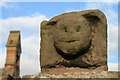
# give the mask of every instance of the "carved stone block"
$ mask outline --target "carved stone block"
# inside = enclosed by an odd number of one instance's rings
[[[86,11],[75,12],[71,12],[62,14],[54,17],[48,21],[43,21],[41,24],[41,40],[40,59],[40,65],[42,69],[54,68],[63,67],[73,67],[86,68],[86,69],[91,67],[95,69],[98,68],[101,70],[105,70],[109,69],[107,67],[107,21],[105,15],[99,10],[84,10]]]

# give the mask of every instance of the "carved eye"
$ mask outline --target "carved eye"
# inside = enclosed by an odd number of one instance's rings
[[[67,32],[67,28],[65,27],[64,26],[64,31]]]
[[[81,28],[79,25],[76,29],[76,32],[79,32]]]

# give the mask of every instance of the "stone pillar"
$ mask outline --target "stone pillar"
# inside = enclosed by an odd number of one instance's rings
[[[20,62],[21,48],[20,33],[20,31],[10,31],[10,34],[6,45],[7,49],[6,61],[5,65],[5,69],[7,72],[9,74],[13,77],[19,77],[20,72],[19,65],[20,67]]]

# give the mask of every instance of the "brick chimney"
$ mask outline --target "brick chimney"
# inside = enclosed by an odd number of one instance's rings
[[[20,71],[20,62],[21,48],[20,32],[21,31],[10,31],[9,37],[6,45],[7,49],[5,50],[7,50],[6,61],[5,65],[5,69],[7,72],[9,74],[13,77],[19,77]]]

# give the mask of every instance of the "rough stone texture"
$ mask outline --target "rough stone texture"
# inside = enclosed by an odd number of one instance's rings
[[[3,68],[1,68],[0,71],[0,80],[14,80],[14,79],[11,75],[10,76],[4,68]]]
[[[0,80],[2,79],[2,68],[0,68]]]
[[[107,21],[105,15],[99,10],[84,10],[86,11],[75,12],[71,12],[62,14],[54,17],[48,21],[43,21],[41,24],[41,40],[40,59],[40,65],[42,69],[42,72],[48,72],[50,71],[46,69],[54,68],[58,69],[60,66],[60,68],[65,67],[73,67],[86,68],[86,69],[90,68],[98,70],[108,70],[107,63]],[[63,69],[62,71],[64,71]]]
[[[14,80],[14,78],[8,74],[4,74],[6,75],[2,75],[2,79],[0,80]]]
[[[120,80],[118,79],[119,77],[118,76],[118,72],[113,72],[115,71],[111,72],[113,71],[101,71],[103,72],[99,71],[93,71],[91,72],[82,72],[68,73],[68,72],[61,74],[56,75],[54,74],[45,74],[47,73],[43,74],[43,73],[31,75],[25,75],[21,78],[24,80],[26,79],[29,80],[29,79],[32,80],[30,79],[36,80],[40,79],[40,80],[44,79],[42,80],[49,80],[50,79],[51,80],[57,78],[59,80],[64,80],[64,78],[67,79],[68,77],[68,80],[71,79],[72,80],[76,79],[74,80],[79,80],[80,79],[81,80],[83,77],[83,80],[88,79],[95,80],[93,79],[100,80],[98,79],[103,80],[107,80],[108,79],[109,80],[115,78],[114,80],[118,80],[116,79]],[[59,79],[60,78],[62,79]]]

